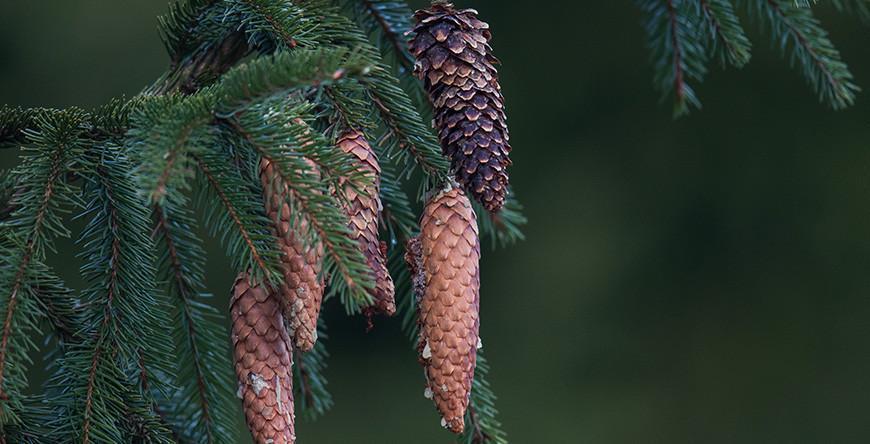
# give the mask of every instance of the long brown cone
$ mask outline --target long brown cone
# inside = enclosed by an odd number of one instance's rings
[[[281,268],[284,278],[279,290],[289,330],[294,346],[303,351],[308,351],[313,347],[317,337],[317,322],[323,297],[324,283],[319,275],[322,267],[323,249],[322,245],[308,247],[297,233],[306,229],[304,218],[291,218],[289,205],[287,201],[288,186],[277,173],[272,162],[264,158],[260,164],[260,174],[267,212],[276,229],[276,237],[282,251]]]
[[[242,399],[247,423],[256,444],[291,444],[295,442],[292,374],[292,350],[278,300],[263,287],[252,285],[247,274],[243,273],[236,278],[231,302],[232,336],[236,372],[239,383],[239,395]]]
[[[375,286],[371,292],[375,308],[378,312],[392,316],[396,310],[394,284],[386,265],[385,251],[378,239],[378,231],[379,217],[382,207],[380,196],[380,177],[381,169],[375,153],[361,132],[352,129],[340,137],[337,144],[340,149],[356,157],[359,161],[359,171],[373,179],[372,185],[366,187],[361,194],[345,183],[343,191],[346,199],[345,210],[349,217],[349,226],[351,237],[357,241],[375,277]]]
[[[479,240],[475,214],[468,199],[459,187],[440,192],[427,203],[421,222],[421,235],[408,243],[406,258],[414,276],[414,288],[418,291],[420,336],[418,348],[427,378],[426,396],[433,398],[437,408],[442,415],[442,425],[457,433],[462,433],[472,384],[479,341]]]
[[[423,81],[435,111],[435,126],[438,131],[444,153],[449,157],[458,182],[468,188],[487,210],[494,213],[500,210],[504,203],[508,185],[507,167],[512,164],[509,158],[510,146],[503,98],[495,65],[497,61],[488,42],[491,37],[488,25],[477,18],[477,12],[472,9],[456,10],[448,2],[435,3],[429,10],[419,10],[414,14],[417,22],[410,48],[417,60],[415,72]]]

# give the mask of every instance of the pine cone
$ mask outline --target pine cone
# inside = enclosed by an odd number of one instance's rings
[[[242,400],[247,423],[256,444],[290,444],[295,443],[293,390],[292,383],[292,349],[281,312],[278,300],[263,287],[252,285],[247,274],[243,273],[238,276],[234,285],[231,303],[232,331],[236,374],[239,382],[239,395]]]
[[[423,81],[435,110],[435,126],[438,131],[444,153],[449,157],[458,182],[470,190],[489,212],[498,212],[504,203],[508,185],[507,167],[512,164],[509,158],[510,146],[503,98],[494,64],[498,63],[488,42],[491,37],[488,25],[477,18],[477,13],[474,9],[455,10],[450,3],[437,3],[427,10],[419,10],[414,14],[418,23],[414,30],[415,35],[410,44],[410,49],[416,58],[415,74]]]
[[[323,297],[324,287],[323,279],[319,276],[322,266],[323,246],[307,247],[301,238],[296,233],[306,229],[307,222],[301,218],[291,219],[290,208],[286,199],[288,188],[269,160],[264,158],[260,164],[260,173],[267,213],[275,225],[276,237],[282,251],[282,272],[285,278],[279,289],[284,313],[288,323],[289,332],[295,346],[302,351],[309,351],[317,340],[317,322]],[[299,224],[295,228],[292,223]]]
[[[479,341],[479,240],[475,214],[468,199],[459,187],[440,192],[427,203],[421,222],[421,236],[409,242],[406,258],[414,275],[415,288],[418,292],[420,337],[418,349],[427,378],[426,396],[433,399],[442,416],[442,425],[459,434],[464,430],[464,418],[471,390]]]
[[[379,194],[380,190],[380,176],[381,170],[376,155],[360,131],[350,130],[341,136],[337,143],[338,147],[345,152],[354,155],[359,161],[359,170],[373,178],[373,184],[364,190],[366,195],[357,193],[351,186],[345,184],[344,191],[347,202],[344,208],[350,219],[349,226],[352,238],[356,239],[375,277],[375,286],[371,292],[375,309],[381,313],[391,316],[396,312],[394,284],[386,265],[386,253],[378,239],[378,231],[379,215],[383,208]]]

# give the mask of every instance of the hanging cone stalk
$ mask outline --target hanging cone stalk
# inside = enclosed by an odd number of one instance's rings
[[[351,129],[340,137],[337,144],[340,149],[358,159],[359,171],[373,179],[372,184],[366,187],[361,194],[346,183],[343,190],[346,199],[345,210],[349,218],[351,237],[357,241],[375,278],[375,287],[370,291],[374,302],[373,311],[392,316],[396,310],[394,284],[386,265],[386,245],[378,241],[378,233],[379,215],[383,208],[380,197],[380,176],[381,170],[375,153],[361,132]]]
[[[502,93],[495,65],[497,61],[488,42],[491,37],[488,25],[477,18],[477,12],[472,9],[456,10],[450,3],[438,2],[429,9],[416,11],[415,16],[417,22],[410,48],[417,60],[414,73],[423,81],[435,111],[435,124],[444,152],[450,159],[457,180],[465,187],[492,213],[498,212],[504,204],[508,185],[507,167],[512,164],[509,158],[510,146]]]
[[[418,349],[427,379],[425,395],[433,399],[442,417],[441,425],[456,433],[461,433],[464,428],[464,417],[468,407],[479,341],[479,240],[475,214],[468,199],[460,188],[454,187],[441,192],[428,201],[422,217],[420,236],[410,241],[407,247],[406,259],[412,272],[415,289],[418,293],[420,334]]]
[[[252,285],[247,274],[238,275],[234,285],[231,303],[232,334],[235,368],[239,384],[238,394],[242,400],[247,423],[256,444],[291,444],[295,442],[292,374],[292,350],[278,300],[263,287]]]
[[[287,200],[288,187],[276,171],[272,162],[264,158],[260,164],[260,175],[267,212],[275,227],[275,234],[281,250],[281,268],[284,278],[278,291],[281,297],[283,310],[288,323],[289,333],[295,346],[302,351],[308,351],[313,347],[317,337],[317,322],[323,297],[324,287],[323,279],[319,276],[322,267],[323,247],[319,244],[312,247],[306,246],[299,233],[306,229],[306,222],[301,218],[291,218],[291,210]],[[312,172],[316,167],[312,164]]]

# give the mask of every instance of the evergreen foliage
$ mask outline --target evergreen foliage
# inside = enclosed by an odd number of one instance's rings
[[[853,104],[860,89],[854,82],[853,76],[818,19],[814,16],[810,2],[791,0],[708,0],[635,0],[645,16],[645,25],[655,70],[655,84],[664,97],[673,96],[674,116],[680,116],[702,107],[693,85],[702,82],[707,73],[711,59],[718,58],[723,64],[741,68],[751,59],[751,44],[744,30],[735,3],[751,19],[762,24],[763,30],[768,32],[772,41],[788,58],[792,65],[797,65],[810,86],[814,89],[820,100],[835,109],[845,108]],[[831,4],[840,11],[857,14],[864,19],[870,18],[870,4],[865,0],[831,0]]]
[[[0,107],[0,148],[20,148],[20,166],[0,174],[0,316],[0,441],[68,443],[236,443],[241,435],[230,426],[239,408],[231,365],[225,313],[214,308],[204,275],[207,257],[197,234],[204,230],[221,241],[232,267],[269,286],[278,284],[279,255],[264,207],[258,168],[260,159],[269,159],[287,188],[292,217],[304,219],[303,242],[325,246],[324,276],[330,278],[330,293],[353,315],[369,302],[368,288],[373,285],[364,257],[348,237],[347,220],[341,209],[340,177],[361,191],[369,179],[355,170],[347,155],[333,145],[337,136],[349,128],[364,131],[382,161],[383,236],[387,241],[400,304],[410,317],[415,305],[401,257],[405,242],[419,230],[416,212],[425,193],[449,180],[448,164],[426,117],[431,114],[418,82],[410,76],[413,63],[405,44],[412,11],[403,2],[300,0],[286,3],[269,0],[178,0],[158,22],[170,61],[166,72],[134,98],[119,98],[96,110]],[[323,373],[328,356],[321,340],[311,352],[295,354],[295,385],[298,415],[314,420],[333,405]],[[475,383],[473,426],[462,442],[504,443],[482,361]],[[69,290],[48,264],[54,248],[56,238],[76,236],[86,289]],[[522,238],[520,226],[526,222],[515,199],[494,217],[480,210],[482,233],[504,246]],[[44,356],[52,378],[42,387],[29,387],[27,372],[36,352]],[[87,223],[79,234],[68,229],[72,216]],[[413,198],[404,191],[417,183],[418,192]],[[52,339],[39,344],[34,339],[45,335]]]

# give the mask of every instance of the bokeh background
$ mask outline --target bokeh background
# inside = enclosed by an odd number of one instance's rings
[[[706,108],[675,122],[655,91],[639,13],[631,1],[532,2],[487,0],[459,2],[477,8],[494,29],[494,48],[503,62],[502,83],[507,98],[514,146],[512,181],[530,219],[524,243],[498,252],[485,251],[482,269],[482,332],[504,421],[514,443],[870,443],[870,94],[861,94],[855,107],[841,112],[828,111],[764,36],[753,32],[754,59],[744,70],[715,68],[698,91]],[[162,72],[167,63],[154,18],[166,10],[166,1],[42,0],[1,2],[0,7],[0,103],[34,106],[95,106],[119,94],[133,95]],[[438,427],[439,417],[423,395],[423,377],[397,321],[384,322],[366,336],[362,319],[345,320],[340,307],[326,309],[331,335],[327,343],[332,355],[328,375],[337,407],[317,424],[301,423],[298,434],[306,443],[449,443],[452,438]],[[870,91],[870,28],[820,2],[817,11],[862,86]],[[232,275],[219,248],[211,247],[210,283],[223,305]],[[79,278],[67,243],[56,261],[72,284]],[[0,150],[0,166],[12,165],[15,152]]]

